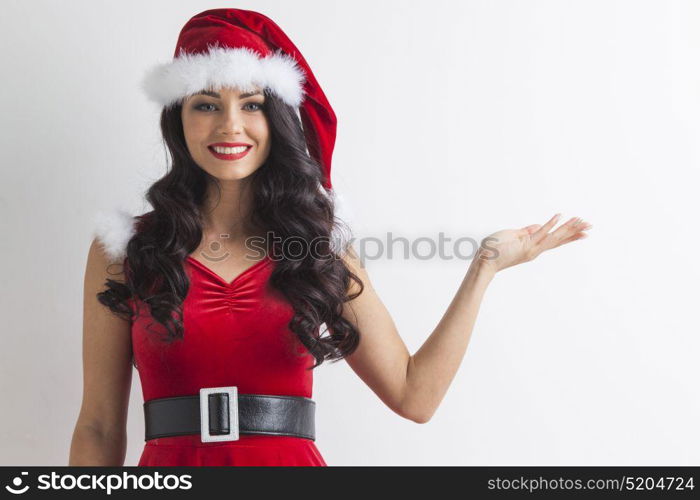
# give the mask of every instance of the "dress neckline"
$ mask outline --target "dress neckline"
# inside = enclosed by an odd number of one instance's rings
[[[241,279],[259,268],[272,261],[268,255],[263,258],[244,270],[230,281],[228,281],[200,261],[189,255],[187,255],[186,260],[203,271],[207,273],[228,287],[232,287]]]

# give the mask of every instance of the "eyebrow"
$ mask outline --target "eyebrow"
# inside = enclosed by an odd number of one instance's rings
[[[193,95],[204,95],[216,98],[221,98],[220,94],[216,92],[205,90],[203,90]],[[256,95],[264,95],[259,91],[255,91],[253,92],[240,94],[239,98],[241,99],[249,97]]]

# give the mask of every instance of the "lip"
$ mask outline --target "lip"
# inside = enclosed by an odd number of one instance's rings
[[[216,144],[209,145],[208,148],[212,155],[218,159],[231,161],[240,159],[246,156],[252,147],[251,145],[243,143],[214,143]],[[235,147],[246,146],[247,148],[246,150],[240,153],[234,154],[221,154],[216,152],[212,147]]]
[[[251,146],[251,144],[238,142],[230,143],[226,142],[222,142],[220,143],[213,143],[208,146],[211,147],[232,147],[247,146]]]

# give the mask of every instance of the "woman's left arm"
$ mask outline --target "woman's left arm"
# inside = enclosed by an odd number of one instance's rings
[[[549,231],[559,219],[556,215],[544,225],[531,225],[520,229],[499,231],[482,240],[479,251],[473,260],[455,296],[435,329],[416,353],[411,356],[390,315],[373,288],[368,275],[352,248],[343,258],[349,269],[361,279],[365,288],[359,296],[344,304],[343,317],[354,325],[360,333],[360,342],[355,352],[345,359],[355,372],[391,410],[407,419],[420,423],[429,421],[442,400],[464,357],[485,291],[492,279],[499,270],[532,260],[542,252],[585,237],[583,231],[593,227],[574,217],[551,233]],[[359,286],[353,282],[350,293],[359,292]]]

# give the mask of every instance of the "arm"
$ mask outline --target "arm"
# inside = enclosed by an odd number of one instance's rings
[[[474,260],[449,308],[436,328],[418,351],[412,356],[398,333],[392,318],[372,286],[368,274],[352,250],[343,258],[349,267],[362,281],[366,288],[361,295],[345,304],[343,317],[352,323],[361,333],[360,343],[356,351],[345,359],[353,370],[378,396],[389,408],[403,417],[419,423],[427,422],[440,404],[459,367],[467,347],[483,295],[494,274],[491,270],[478,264],[482,261]],[[360,288],[354,283],[350,293],[356,293]]]
[[[104,289],[104,283],[108,278],[124,281],[121,265],[110,265],[109,259],[95,239],[92,243],[88,254],[84,282],[83,351],[83,395],[82,404],[73,434],[68,465],[75,466],[83,465],[122,466],[125,458],[127,437],[126,424],[132,373],[131,354],[130,323],[112,313],[107,307],[97,301],[96,294]]]
[[[432,416],[441,402],[459,367],[465,354],[484,294],[495,273],[489,268],[483,265],[483,261],[475,259],[470,266],[455,296],[435,329],[424,343],[409,360],[403,404],[405,413],[419,416],[419,423],[427,422]]]
[[[484,294],[490,282],[498,271],[534,259],[542,252],[585,237],[582,231],[593,227],[574,217],[551,233],[549,232],[559,218],[555,216],[542,226],[534,224],[520,229],[499,231],[484,239],[455,296],[435,329],[416,353],[410,355],[391,318],[372,286],[366,271],[352,248],[343,258],[349,269],[363,281],[365,289],[361,295],[344,304],[343,316],[360,331],[360,342],[355,352],[346,358],[349,365],[389,408],[405,418],[421,423],[429,421],[442,400],[458,369],[466,351]],[[350,294],[358,292],[359,288],[353,281]]]

